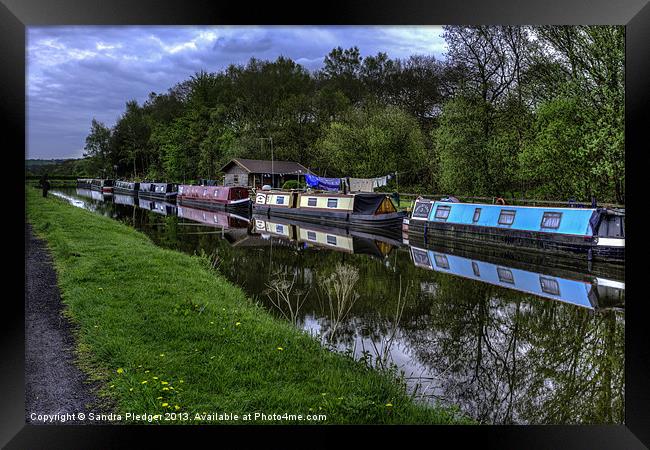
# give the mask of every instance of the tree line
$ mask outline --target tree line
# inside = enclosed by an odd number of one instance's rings
[[[283,55],[272,61],[251,58],[246,65],[232,65],[218,72],[201,71],[161,93],[151,93],[142,105],[131,99],[113,128],[93,119],[85,147],[84,166],[88,173],[184,182],[218,177],[220,168],[232,158],[271,159],[271,141],[275,159],[297,161],[322,176],[376,177],[397,172],[401,191],[480,196],[509,196],[586,201],[595,196],[600,201],[624,203],[624,26],[446,26],[443,33],[448,49],[445,61],[426,54],[394,59],[382,52],[362,58],[358,48],[335,48],[325,57],[321,69],[311,72]]]

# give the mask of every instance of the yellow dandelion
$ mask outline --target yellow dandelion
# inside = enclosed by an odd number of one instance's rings
[[[283,351],[283,348],[281,347],[277,347],[277,350],[282,351]]]
[[[162,391],[167,391],[170,389],[168,387],[164,387],[163,389],[162,387]]]
[[[168,405],[168,403],[162,403],[163,408],[164,407],[167,407]]]
[[[182,379],[178,381],[180,382],[178,383],[184,383],[184,380]]]
[[[114,388],[114,385],[110,385],[110,388]]]
[[[164,398],[161,396],[157,397],[156,399],[160,400]]]
[[[162,353],[158,356],[163,357],[166,355],[163,353]]]
[[[174,409],[177,410],[181,409],[180,408],[178,405],[174,405]]]
[[[169,383],[165,381],[161,381],[161,384],[165,385],[169,384]]]
[[[133,388],[130,388],[129,391],[133,391]]]
[[[124,369],[122,368],[118,368],[116,372],[119,374],[122,374],[124,371]]]
[[[388,403],[384,406],[388,407],[392,407],[393,406],[392,403]]]
[[[150,372],[150,370],[145,370],[144,374],[145,372],[145,374]]]
[[[149,381],[145,380],[144,380],[140,383],[143,384],[145,384]]]
[[[153,378],[154,380],[158,380],[158,377],[154,376]]]
[[[237,323],[234,325],[239,326],[241,325],[241,322],[235,322]]]
[[[210,321],[210,324],[214,324],[214,322],[212,321]]]

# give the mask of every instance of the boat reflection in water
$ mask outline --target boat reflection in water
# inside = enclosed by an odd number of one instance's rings
[[[196,222],[225,229],[238,228],[248,228],[250,223],[249,218],[239,214],[223,211],[205,210],[181,205],[177,205],[177,214],[179,218],[184,218]]]
[[[552,267],[539,267],[537,272],[518,268],[474,258],[461,256],[410,246],[411,259],[416,266],[430,270],[446,273],[510,289],[591,309],[613,307],[622,307],[624,303],[625,282],[610,279],[588,276],[576,272],[570,279],[564,272],[562,276],[555,275]]]
[[[134,195],[122,194],[114,193],[113,196],[113,202],[116,204],[124,205],[129,206],[135,206],[136,202],[136,197],[132,196]]]
[[[301,248],[316,247],[341,252],[357,254],[365,254],[382,259],[387,257],[394,248],[402,245],[401,240],[394,239],[389,237],[375,235],[370,233],[328,226],[276,217],[270,219],[265,216],[254,214],[253,218],[254,226],[253,231],[265,239],[271,237],[298,243]]]
[[[144,209],[149,210],[156,213],[167,216],[173,216],[177,214],[177,206],[173,204],[164,201],[152,200],[144,198],[138,198],[138,207]]]
[[[105,202],[110,200],[112,198],[113,194],[109,192],[105,192],[94,190],[83,188],[77,188],[76,191],[77,195],[84,197],[91,198],[92,200]]]

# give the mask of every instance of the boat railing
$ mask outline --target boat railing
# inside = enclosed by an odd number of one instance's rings
[[[557,201],[537,199],[509,198],[470,196],[453,196],[465,203],[475,203],[497,204],[497,200],[503,200],[507,205],[524,206],[572,207],[579,208],[592,208],[591,202]],[[401,205],[408,203],[406,207],[408,211],[412,210],[413,204],[418,197],[434,200],[440,200],[450,196],[447,194],[428,194],[400,193]],[[601,207],[624,210],[626,205],[611,203],[604,203],[598,202],[596,206]]]

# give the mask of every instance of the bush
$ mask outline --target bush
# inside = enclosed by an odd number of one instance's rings
[[[297,180],[288,180],[283,184],[282,189],[300,189],[305,188],[305,183],[300,182]]]

